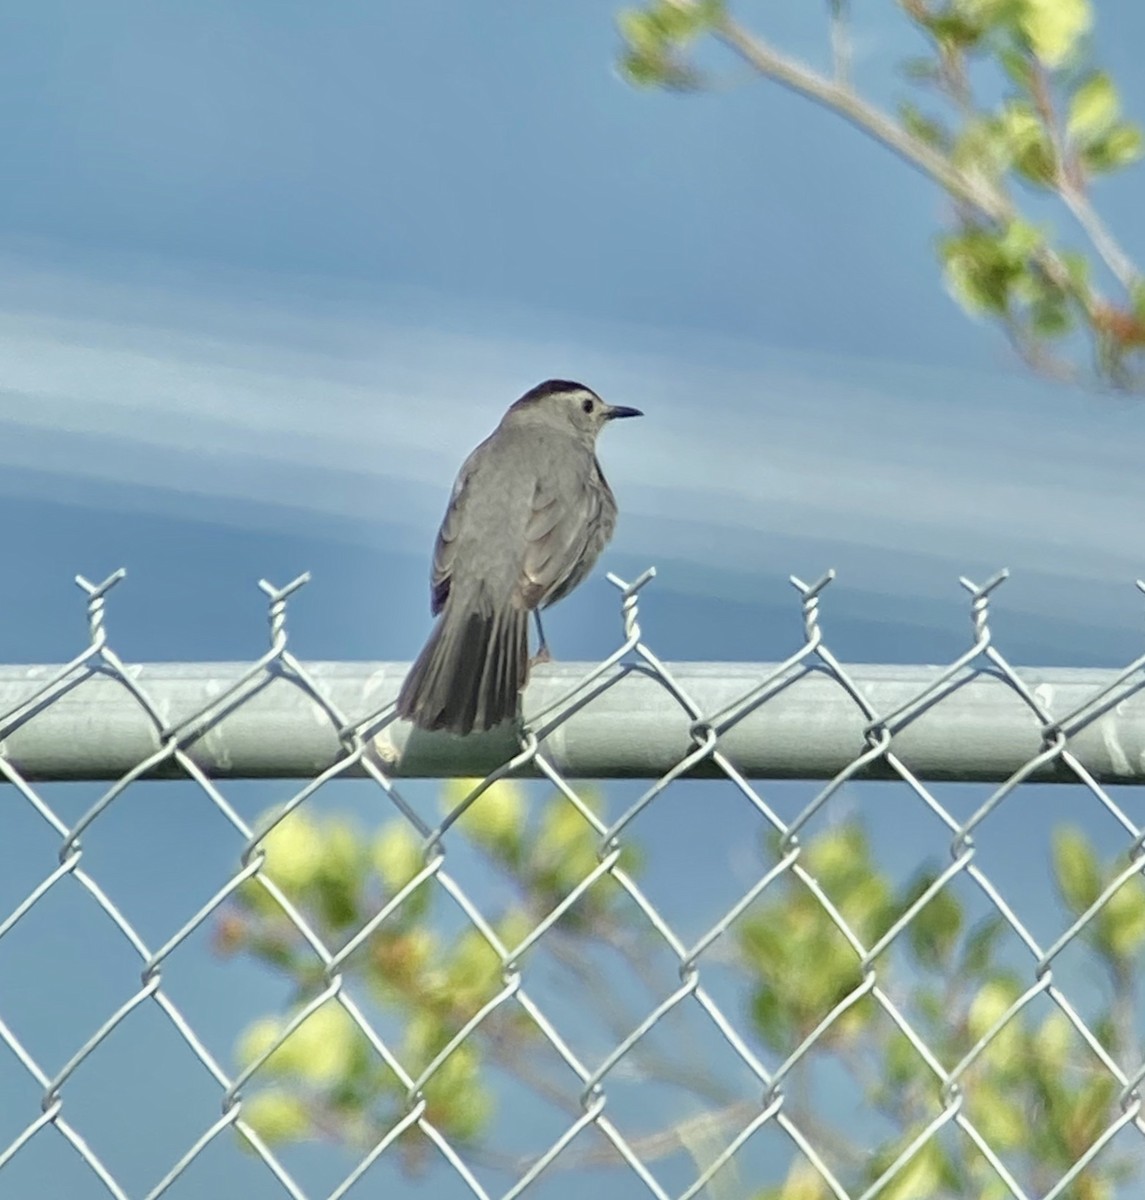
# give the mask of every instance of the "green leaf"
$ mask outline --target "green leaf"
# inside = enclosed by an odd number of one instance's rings
[[[879,875],[875,874],[849,882],[842,893],[837,898],[839,909],[845,918],[864,941],[871,942],[881,937],[894,921],[890,901],[890,890],[886,880]]]
[[[1006,226],[999,243],[1001,249],[1008,259],[1016,264],[1025,263],[1044,242],[1044,235],[1037,227],[1017,217]]]
[[[656,25],[644,11],[637,9],[623,9],[616,17],[619,34],[633,50],[639,52],[649,52],[661,49],[663,39]]]
[[[983,1185],[983,1190],[977,1195],[977,1200],[1012,1200],[1013,1193],[1004,1181],[991,1173]]]
[[[1064,1128],[1065,1135],[1071,1144],[1088,1146],[1109,1124],[1118,1086],[1113,1077],[1104,1072],[1093,1077],[1075,1091],[1071,1091],[1070,1096],[1073,1101],[1071,1119]]]
[[[796,1006],[800,1023],[804,1024],[818,1020],[828,1010],[862,985],[862,977],[857,957],[837,929],[824,927],[823,935],[816,940],[812,952],[815,956],[804,968],[798,977],[799,988],[790,998]]]
[[[295,896],[311,884],[323,866],[324,848],[323,841],[324,829],[307,815],[299,811],[293,811],[272,827],[261,843],[266,856],[265,872],[288,893]]]
[[[808,1161],[800,1157],[794,1160],[781,1187],[774,1190],[772,1194],[775,1200],[827,1200],[830,1194],[820,1172]],[[752,1200],[768,1200],[768,1192],[753,1195]],[[729,1198],[739,1193],[734,1189],[727,1192]],[[714,1190],[710,1187],[705,1191],[714,1196]]]
[[[654,87],[666,84],[669,73],[663,59],[634,51],[623,54],[620,61],[620,71],[628,82],[637,87]]]
[[[921,987],[914,991],[913,1001],[918,1010],[928,1021],[945,1026],[948,1022],[949,1014],[947,996],[927,987]]]
[[[1128,165],[1141,157],[1143,146],[1141,129],[1127,122],[1116,124],[1104,137],[1094,139],[1081,150],[1081,158],[1088,170],[1094,173],[1106,173]]]
[[[314,900],[325,921],[336,928],[359,925],[363,919],[360,914],[359,901],[366,865],[365,842],[360,832],[350,822],[335,819],[327,823],[324,833],[322,866],[314,882]]]
[[[593,829],[575,807],[563,797],[557,795],[548,803],[542,816],[533,847],[535,866],[545,885],[563,894],[571,889],[598,866],[597,849],[598,839]]]
[[[1006,306],[1004,295],[1000,296],[989,286],[972,258],[962,253],[951,253],[941,250],[944,261],[944,276],[948,290],[959,305],[973,316],[986,312],[1004,313]]]
[[[481,1061],[474,1043],[466,1043],[456,1047],[430,1077],[423,1089],[434,1121],[444,1126],[453,1137],[463,1141],[471,1141],[481,1133],[493,1112],[493,1098],[483,1084],[480,1075]]]
[[[996,127],[1008,153],[1009,160],[1022,176],[1032,182],[1043,185],[1050,183],[1056,175],[1056,158],[1051,140],[1041,118],[1030,104],[1024,101],[1013,101],[1004,105],[997,119]]]
[[[992,1148],[1001,1151],[1016,1150],[1030,1145],[1030,1132],[1028,1118],[1022,1107],[1008,1091],[998,1086],[996,1080],[988,1076],[976,1081],[970,1092],[970,1115]]]
[[[1001,51],[998,56],[999,61],[1005,72],[1012,82],[1023,91],[1028,92],[1032,90],[1034,75],[1033,65],[1028,54],[1016,49],[1010,48]]]
[[[1016,221],[1001,231],[980,227],[972,227],[939,240],[938,249],[945,268],[947,286],[957,301],[971,313],[1004,313],[1010,310],[1014,288],[1030,269],[1023,255],[1035,244],[1032,235],[1038,232],[1024,222]]]
[[[526,797],[521,783],[511,779],[502,779],[492,784],[466,809],[457,822],[457,826],[478,843],[512,861],[516,858],[525,817]],[[446,783],[439,798],[442,810],[447,814],[460,805],[482,781],[476,778],[460,778]]]
[[[991,916],[985,918],[975,925],[967,937],[962,954],[962,974],[973,977],[986,972],[991,966],[998,940],[1005,928],[1004,920],[999,916]]]
[[[276,1046],[282,1034],[285,1023],[280,1017],[267,1016],[259,1019],[246,1028],[240,1037],[236,1053],[239,1062],[245,1067]],[[265,1066],[266,1070],[273,1073],[281,1067],[281,1050],[276,1050],[268,1059]]]
[[[913,136],[930,146],[944,149],[950,146],[950,135],[944,125],[939,121],[924,114],[912,104],[905,102],[899,106],[900,119],[904,128]]]
[[[826,1035],[826,1044],[834,1048],[853,1044],[866,1045],[870,1043],[873,1025],[880,1015],[877,1003],[872,996],[868,995],[863,997],[841,1014]]]
[[[302,1077],[318,1084],[332,1084],[348,1075],[355,1060],[355,1027],[345,1010],[335,1002],[329,1002],[310,1016],[280,1044],[287,1022],[277,1017],[263,1017],[247,1028],[240,1039],[238,1054],[240,1061],[248,1065],[270,1050],[271,1052],[262,1069],[269,1075]]]
[[[648,8],[649,17],[660,29],[666,38],[678,44],[691,40],[705,32],[723,16],[724,6],[722,0],[693,0],[687,3],[660,0]]]
[[[908,925],[907,931],[910,944],[920,962],[925,966],[933,968],[940,967],[948,961],[958,937],[962,922],[962,907],[950,891],[944,888],[929,900]],[[911,889],[911,904],[932,884],[934,876],[931,871],[918,877]]]
[[[617,16],[618,31],[628,46],[620,60],[620,69],[627,80],[636,86],[647,87],[656,86],[673,87],[675,75],[678,70],[672,59],[672,39],[658,10],[624,9]]]
[[[914,1200],[939,1194],[947,1172],[946,1152],[937,1140],[932,1139],[926,1142],[910,1159],[907,1163],[878,1193],[882,1200]]]
[[[1136,161],[1142,156],[1143,146],[1143,136],[1140,127],[1127,122],[1118,125],[1111,131],[1108,138],[1107,153],[1114,168],[1125,166]]]
[[[242,1102],[241,1117],[262,1139],[271,1144],[300,1139],[310,1130],[310,1118],[303,1103],[297,1096],[280,1089],[268,1089],[257,1093]],[[242,1142],[244,1147],[254,1152],[254,1147],[243,1137]]]
[[[846,824],[817,836],[805,848],[803,861],[808,871],[819,880],[825,890],[832,893],[872,874],[869,849],[864,831],[857,824]]]
[[[768,983],[755,990],[750,1007],[752,1021],[759,1036],[773,1049],[778,1050],[789,1044],[794,1035],[792,1014],[788,1006],[782,1003],[775,990]]]
[[[1081,253],[1067,250],[1061,252],[1061,259],[1066,268],[1070,281],[1077,292],[1084,294],[1088,289],[1090,268],[1088,259]]]
[[[420,840],[405,821],[395,821],[387,825],[376,838],[372,850],[373,864],[390,892],[396,893],[424,868],[424,854]]]
[[[452,957],[446,969],[446,993],[452,1003],[465,1012],[475,1011],[490,998],[500,986],[503,968],[501,961],[482,933],[475,929],[470,929],[459,936],[452,950]]]
[[[1145,892],[1140,875],[1129,878],[1116,892],[1111,895],[1099,914],[1096,924],[1096,931],[1099,943],[1118,959],[1132,959],[1145,941]]]
[[[1145,277],[1140,277],[1130,286],[1130,292],[1133,309],[1139,320],[1145,323]]]
[[[1014,149],[1007,129],[1002,118],[976,119],[968,121],[954,143],[951,156],[955,164],[967,172],[991,181],[997,181],[1014,160]]]
[[[1016,981],[1005,975],[998,975],[986,981],[974,997],[967,1014],[967,1027],[971,1037],[977,1040],[985,1035],[1010,1009],[1022,991]],[[999,1032],[992,1044],[996,1046],[1003,1038],[1004,1031],[1015,1027],[1018,1014],[1011,1014],[1004,1030]]]
[[[1072,1025],[1062,1012],[1057,1011],[1049,1014],[1034,1035],[1033,1046],[1037,1062],[1051,1075],[1063,1075],[1073,1044],[1075,1035]]]
[[[904,1092],[910,1084],[917,1085],[919,1081],[925,1077],[925,1065],[914,1046],[906,1037],[896,1030],[885,1045],[885,1056],[881,1069],[884,1081],[891,1087]]]
[[[1045,293],[1032,304],[1030,310],[1030,324],[1036,336],[1051,339],[1062,337],[1072,329],[1074,324],[1074,317],[1067,298],[1057,290]]]
[[[925,28],[946,52],[973,49],[981,39],[985,31],[983,26],[966,14],[957,12],[952,9],[947,9],[938,12],[924,21]]]
[[[957,7],[981,25],[989,27],[991,32],[1005,32],[1012,29],[1022,12],[1026,0],[954,0]]]
[[[1089,0],[1024,0],[1019,23],[1035,54],[1044,64],[1052,69],[1061,66],[1072,56],[1081,38],[1091,28],[1093,17]]]
[[[1085,141],[1109,131],[1120,114],[1120,102],[1114,84],[1105,72],[1095,72],[1076,90],[1070,100],[1067,121],[1067,133],[1070,138],[1079,141]]]
[[[358,1030],[352,1019],[341,1005],[332,999],[309,1016],[284,1043],[283,1049],[297,1065],[295,1069],[298,1075],[316,1085],[331,1085],[348,1076],[354,1066],[358,1048]]]
[[[1062,827],[1053,832],[1052,854],[1056,881],[1060,892],[1067,906],[1074,915],[1078,915],[1088,909],[1097,898],[1102,888],[1101,873],[1094,853],[1087,839],[1079,830],[1069,827]]]

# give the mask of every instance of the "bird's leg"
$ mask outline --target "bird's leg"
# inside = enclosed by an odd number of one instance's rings
[[[552,657],[548,647],[541,621],[539,608],[533,610],[539,641],[537,653],[530,660],[530,667],[550,662]]]

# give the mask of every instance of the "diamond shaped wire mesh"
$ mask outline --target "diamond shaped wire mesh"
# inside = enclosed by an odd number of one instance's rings
[[[408,798],[386,739],[393,703],[367,713],[343,713],[287,644],[286,603],[307,577],[280,588],[260,584],[269,599],[270,645],[264,654],[196,711],[168,725],[165,704],[109,646],[106,604],[123,571],[96,585],[82,578],[92,636],[84,652],[37,682],[0,720],[0,766],[11,804],[26,805],[58,838],[57,860],[0,920],[0,947],[58,888],[78,888],[137,958],[138,981],[95,1027],[64,1030],[67,1057],[51,1062],[10,1020],[0,991],[0,1041],[8,1052],[0,1076],[34,1088],[39,1108],[19,1114],[14,1135],[0,1134],[0,1193],[6,1169],[44,1137],[62,1138],[109,1196],[155,1200],[175,1188],[220,1139],[236,1138],[290,1198],[347,1196],[381,1158],[398,1156],[416,1133],[461,1194],[510,1200],[580,1166],[609,1162],[642,1194],[684,1200],[705,1195],[783,1195],[820,1196],[844,1199],[957,1194],[950,1179],[919,1177],[931,1149],[976,1157],[984,1195],[1017,1197],[1113,1194],[1075,1190],[1098,1171],[1131,1190],[1142,1151],[1141,1058],[1131,1031],[1118,1039],[1056,973],[1064,953],[1084,942],[1139,883],[1145,834],[1073,749],[1072,739],[1140,687],[1145,655],[1106,677],[1071,711],[1056,714],[992,642],[989,603],[1005,573],[980,586],[962,579],[970,598],[973,642],[949,667],[933,669],[911,698],[882,713],[823,639],[819,605],[832,573],[811,585],[793,578],[802,608],[805,644],[718,711],[709,712],[644,640],[637,603],[651,571],[630,584],[617,578],[624,635],[621,645],[563,696],[527,718],[516,755],[479,781],[439,820]],[[158,944],[144,938],[104,881],[85,864],[84,839],[135,784],[162,769],[189,782],[235,832],[239,850],[228,878]],[[129,1188],[68,1108],[76,1073],[146,1005],[154,1006],[215,1085],[217,1108],[188,1114],[198,1132],[147,1187]],[[335,1011],[390,1082],[395,1114],[386,1128],[372,1128],[333,1188],[304,1184],[279,1143],[243,1114],[249,1097],[291,1040],[317,1013]],[[366,920],[335,940],[267,865],[266,841],[328,785],[364,775],[363,786],[416,837],[417,863]],[[1124,865],[1089,890],[1052,939],[1037,936],[1005,881],[983,867],[978,842],[994,813],[1052,765],[1121,827]],[[749,808],[772,853],[752,883],[697,936],[683,934],[629,864],[625,850],[640,841],[639,821],[701,765]],[[177,1000],[164,972],[189,939],[225,920],[230,905],[253,889],[306,955],[304,979],[267,1038],[237,1066],[228,1046],[212,1046]],[[467,815],[490,789],[519,776],[539,778],[591,833],[596,855],[571,886],[553,891],[512,938],[490,914],[487,896],[449,865]],[[948,857],[874,933],[861,927],[817,870],[810,848],[814,823],[875,765],[946,833]],[[495,985],[414,1063],[396,1026],[380,1019],[352,962],[430,896],[449,905],[454,924],[470,933],[495,961]],[[474,1138],[451,1129],[429,1094],[469,1045],[527,1030],[531,1055],[546,1055],[576,1099],[557,1135],[513,1158],[511,1184],[491,1191]],[[890,957],[923,926],[924,914],[959,887],[973,892],[1021,952],[1017,981],[951,1057],[908,991],[891,982]],[[614,1025],[610,1049],[588,1055],[570,1031],[561,998],[527,967],[532,952],[551,943],[603,886],[622,901],[626,920],[676,975],[631,1022]],[[1024,1018],[1042,1010],[1055,1013],[1053,1028],[1085,1051],[1108,1104],[1065,1139],[1071,1161],[1030,1174],[1015,1142],[973,1100],[982,1072]],[[65,819],[8,755],[6,740],[95,677],[116,682],[152,727],[155,748],[73,820]],[[299,689],[319,705],[343,751],[259,824],[247,821],[191,751],[213,728],[247,704],[272,679]],[[828,1002],[771,1046],[762,1045],[757,1022],[716,983],[744,921],[786,887],[810,898],[845,968]],[[689,749],[614,816],[562,771],[546,740],[633,671],[653,680],[688,731]],[[937,723],[971,672],[985,670],[1024,704],[1041,748],[961,815],[899,755],[900,734],[922,722]],[[810,674],[831,680],[838,703],[861,715],[863,739],[842,771],[822,773],[821,785],[788,819],[726,752],[728,733]],[[915,1121],[859,1172],[831,1147],[805,1077],[816,1057],[839,1047],[857,1019],[892,1030],[925,1100]],[[641,1064],[651,1043],[681,1018],[699,1022],[754,1090],[754,1098],[724,1104],[718,1121],[702,1112],[673,1118],[657,1136],[631,1131],[615,1100],[626,1083],[647,1081]],[[756,1135],[765,1135],[777,1170],[770,1190],[751,1180],[732,1192],[726,1182]],[[691,1153],[691,1179],[661,1169],[665,1147]],[[1118,998],[1122,1026],[1139,1023],[1136,1005]],[[1052,1095],[1035,1119],[1053,1125]],[[596,1150],[576,1156],[589,1134]],[[1113,1167],[1111,1143],[1124,1152]]]

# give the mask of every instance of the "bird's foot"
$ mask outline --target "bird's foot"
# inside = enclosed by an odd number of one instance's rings
[[[542,645],[538,650],[537,654],[532,657],[529,661],[530,669],[535,666],[548,663],[552,661],[551,653],[547,645]]]

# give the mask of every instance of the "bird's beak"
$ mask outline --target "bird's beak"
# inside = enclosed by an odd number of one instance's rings
[[[610,420],[621,418],[637,417],[645,415],[641,410],[631,407],[609,405],[606,414],[606,418]]]

